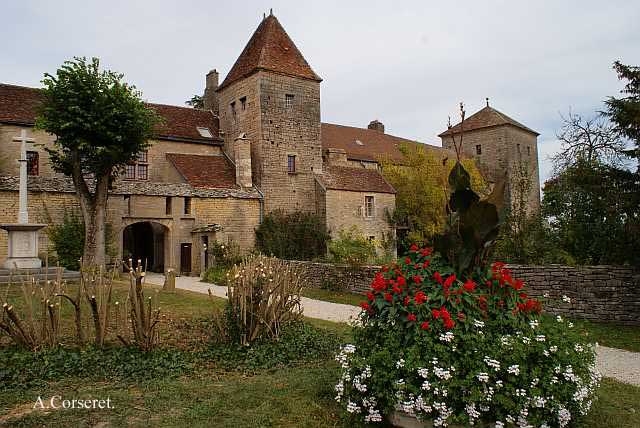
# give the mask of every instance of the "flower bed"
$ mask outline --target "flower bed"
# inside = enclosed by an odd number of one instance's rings
[[[542,324],[539,319],[542,303],[526,294],[523,282],[513,277],[503,264],[495,263],[485,273],[479,269],[463,281],[430,249],[413,246],[409,254],[397,264],[384,267],[375,277],[360,316],[361,325],[355,329],[354,344],[345,345],[335,359],[342,365],[342,375],[336,386],[336,398],[353,417],[367,423],[380,422],[395,411],[401,411],[422,420],[431,420],[434,426],[460,425],[539,427],[564,427],[574,423],[589,411],[600,378],[595,369],[595,354],[593,346],[581,343],[571,324],[558,317],[554,324]]]

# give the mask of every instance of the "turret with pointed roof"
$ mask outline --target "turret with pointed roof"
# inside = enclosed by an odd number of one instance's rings
[[[315,211],[316,207],[314,174],[322,172],[322,158],[320,134],[320,78],[312,69],[286,32],[276,17],[271,14],[263,19],[218,89],[220,126],[224,134],[225,150],[231,159],[236,159],[236,142],[238,135],[244,135],[243,144],[250,144],[252,181],[265,195],[265,212],[280,209],[286,211]]]

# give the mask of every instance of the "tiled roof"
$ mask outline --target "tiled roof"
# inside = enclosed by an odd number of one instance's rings
[[[261,199],[260,193],[253,188],[249,189],[229,188],[197,188],[187,183],[168,183],[144,181],[123,181],[115,182],[109,194],[124,195],[170,196],[183,197],[222,198]],[[75,189],[71,178],[65,177],[28,177],[28,191],[39,192],[50,192],[75,193]],[[0,176],[0,190],[19,191],[19,177],[13,176]]]
[[[258,70],[266,70],[317,81],[322,80],[312,69],[279,22],[275,16],[270,15],[263,19],[229,72],[218,90]]]
[[[224,156],[200,155],[185,154],[167,153],[166,156],[190,185],[199,188],[237,188],[234,168]]]
[[[469,131],[489,127],[503,125],[511,125],[536,135],[540,134],[506,115],[496,110],[491,107],[487,106],[464,120],[464,125],[462,128],[465,131]],[[460,132],[461,128],[461,124],[459,123],[438,135],[441,137],[456,134]]]
[[[440,147],[424,144],[414,141],[390,135],[374,130],[333,124],[325,123],[321,123],[321,137],[323,149],[333,148],[345,150],[348,159],[368,161],[377,161],[382,157],[388,157],[395,162],[402,163],[404,157],[398,148],[398,146],[403,143],[410,145],[420,145],[426,148],[439,151],[444,150]]]
[[[157,138],[162,139],[203,142],[214,144],[222,144],[222,139],[218,138],[219,130],[219,120],[212,112],[193,108],[147,103],[149,107],[153,109],[164,119],[164,123],[157,130]],[[42,101],[40,89],[0,83],[0,123],[6,123],[26,125],[34,125],[38,107]],[[204,137],[198,132],[197,127],[209,128],[213,138]]]
[[[340,190],[362,192],[385,193],[396,193],[395,189],[384,179],[380,172],[374,169],[336,166],[325,166],[321,175],[317,173],[316,177],[325,189]]]

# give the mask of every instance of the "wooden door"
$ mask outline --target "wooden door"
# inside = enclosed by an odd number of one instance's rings
[[[180,258],[181,262],[181,266],[180,270],[181,274],[189,275],[191,272],[191,265],[192,243],[181,243],[181,252]]]

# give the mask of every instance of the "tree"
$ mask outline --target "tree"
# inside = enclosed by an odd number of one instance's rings
[[[199,95],[195,95],[189,100],[185,101],[185,104],[194,108],[200,109],[204,109],[204,100],[203,96]]]
[[[620,138],[620,134],[611,123],[601,116],[584,119],[579,115],[569,111],[567,116],[561,115],[563,122],[561,129],[556,135],[562,145],[562,150],[552,158],[557,169],[563,169],[579,159],[584,160],[588,165],[597,161],[613,165],[621,165],[626,143]]]
[[[262,253],[280,258],[294,260],[308,260],[326,255],[327,243],[330,238],[324,219],[316,214],[301,212],[286,213],[282,211],[276,210],[265,216],[262,222],[256,230],[256,246]]]
[[[429,243],[434,236],[442,231],[446,223],[446,206],[449,195],[448,176],[455,163],[453,159],[441,160],[434,151],[420,144],[402,144],[398,147],[404,158],[402,165],[388,158],[380,159],[383,175],[396,190],[396,207],[392,220],[395,224],[409,227],[407,241],[419,243]],[[462,163],[471,176],[471,187],[483,194],[486,189],[486,184],[473,159],[464,159]]]
[[[628,155],[640,160],[640,67],[625,65],[616,60],[613,67],[617,73],[619,79],[627,81],[621,93],[629,95],[621,98],[609,97],[605,102],[607,109],[602,113],[616,125],[616,129],[623,135],[631,140],[635,143],[636,148],[627,152]]]
[[[106,209],[108,193],[113,181],[127,164],[135,159],[138,153],[147,148],[155,125],[159,123],[159,117],[145,105],[135,87],[122,81],[123,75],[112,71],[100,70],[98,58],[90,60],[76,57],[73,61],[66,61],[57,71],[55,76],[45,73],[43,95],[44,99],[35,126],[57,136],[52,149],[47,149],[54,169],[72,178],[74,184],[85,226],[85,239],[83,262],[89,264],[103,264],[105,260],[105,237]]]

